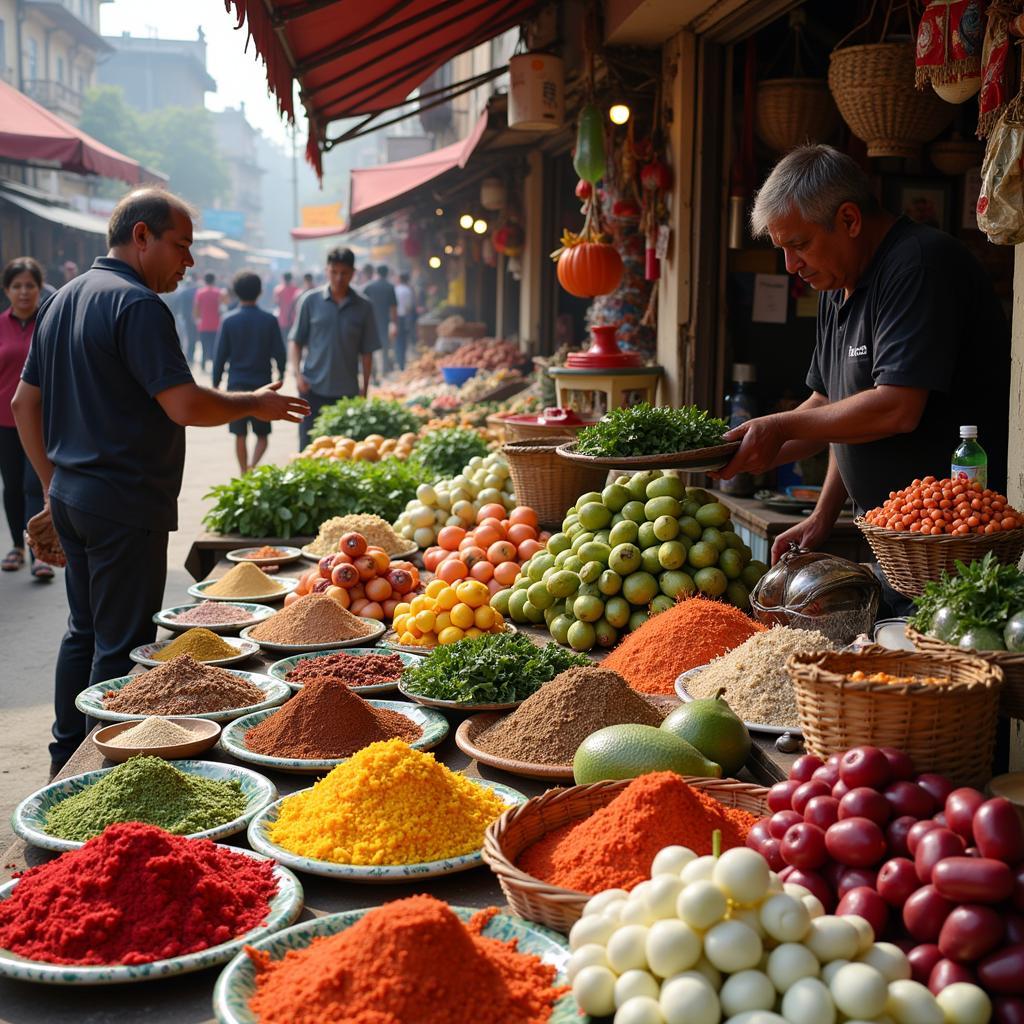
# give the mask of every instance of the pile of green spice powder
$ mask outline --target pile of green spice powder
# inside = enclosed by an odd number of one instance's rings
[[[237,780],[212,780],[183,772],[165,760],[154,756],[138,756],[130,759],[85,789],[55,805],[46,816],[45,831],[52,836],[73,841],[86,841],[102,832],[110,824],[133,821],[158,826],[173,834],[188,835],[214,828],[238,817],[246,811],[247,799]]]

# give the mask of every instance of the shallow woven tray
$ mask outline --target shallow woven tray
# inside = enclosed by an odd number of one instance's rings
[[[615,780],[564,789],[553,789],[507,811],[486,830],[482,857],[497,877],[502,890],[514,912],[521,917],[543,924],[559,932],[568,933],[592,895],[555,886],[527,874],[515,866],[515,861],[526,848],[560,826],[582,820],[608,804],[629,785],[630,780]],[[767,813],[767,788],[733,780],[686,777],[686,782],[727,806],[739,808],[759,817]]]
[[[559,456],[578,465],[608,469],[637,470],[660,468],[678,468],[692,471],[721,469],[740,448],[740,442],[730,442],[715,446],[685,451],[646,456],[624,457],[606,457],[582,455],[575,451],[575,441],[559,446],[557,450]]]

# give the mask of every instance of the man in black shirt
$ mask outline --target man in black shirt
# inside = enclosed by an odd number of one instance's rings
[[[53,770],[59,770],[86,735],[86,720],[73,703],[86,686],[128,673],[132,667],[129,650],[156,637],[152,617],[161,605],[165,581],[168,532],[177,528],[177,499],[183,475],[186,425],[213,426],[245,417],[298,421],[310,410],[303,400],[277,394],[280,382],[249,392],[223,393],[196,385],[181,348],[172,313],[156,294],[173,292],[191,265],[192,211],[182,200],[160,190],[148,189],[129,194],[116,205],[108,229],[108,256],[95,260],[90,270],[64,285],[40,310],[31,347],[12,406],[22,442],[47,495],[47,507],[65,554],[69,619],[56,668],[54,741],[50,749]]]
[[[872,194],[869,181],[852,159],[823,144],[797,148],[779,162],[756,197],[751,219],[754,236],[767,235],[785,255],[786,269],[820,292],[816,350],[806,379],[812,395],[796,410],[753,419],[730,432],[728,439],[742,439],[741,449],[719,475],[727,479],[739,472],[759,472],[809,456],[829,445],[829,468],[814,514],[778,537],[772,551],[773,562],[793,542],[814,550],[827,538],[848,495],[859,513],[882,503],[890,493],[925,475],[947,477],[960,424],[976,424],[988,457],[989,486],[1005,492],[1009,405],[1009,330],[1003,311],[984,269],[961,243],[945,233],[883,212]]]

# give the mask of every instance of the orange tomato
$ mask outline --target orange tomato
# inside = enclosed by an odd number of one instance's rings
[[[455,558],[450,556],[437,567],[436,576],[448,584],[465,578],[468,574],[469,570],[467,566],[461,559]]]
[[[516,545],[511,541],[498,541],[489,546],[487,550],[487,558],[495,567],[507,562],[515,562],[517,551]]]
[[[489,517],[480,522],[479,527],[490,527],[497,531],[500,539],[505,539],[508,523],[501,520],[495,517]]]
[[[365,600],[366,596],[364,587],[362,583],[350,588],[350,598],[352,601],[359,600]]]
[[[511,586],[519,575],[520,571],[519,564],[511,560],[501,562],[495,566],[494,575],[494,579],[503,587]]]
[[[361,598],[352,602],[349,610],[356,615],[361,615],[365,607],[370,603],[365,598]]]
[[[349,609],[351,602],[350,595],[348,590],[344,588],[332,585],[326,589],[325,593],[340,604],[344,608]]]
[[[479,562],[487,559],[487,554],[483,548],[475,545],[463,549],[460,553],[460,558],[470,569]]]
[[[470,576],[474,579],[484,582],[488,582],[493,578],[494,572],[494,566],[490,561],[484,560],[480,560],[471,566],[470,571]]]
[[[377,577],[365,583],[365,590],[367,598],[371,601],[376,602],[383,602],[387,600],[392,596],[393,590],[391,583],[386,579],[382,577]]]
[[[365,554],[355,560],[354,565],[358,569],[361,580],[366,581],[377,575],[377,567],[373,557]]]
[[[385,550],[378,548],[368,549],[367,554],[372,558],[378,574],[386,572],[390,565],[390,558]]]
[[[533,557],[534,554],[544,549],[544,545],[537,540],[527,539],[519,545],[517,550],[520,561],[524,561]]]
[[[477,513],[476,522],[481,525],[485,519],[493,517],[500,520],[505,517],[506,511],[503,505],[494,502],[483,505]]]
[[[441,547],[431,547],[423,554],[423,560],[425,569],[430,572],[434,572],[440,563],[450,553]]]
[[[364,605],[362,609],[358,614],[364,617],[382,621],[384,617],[384,612],[381,604],[374,602],[369,602]]]
[[[385,619],[392,619],[394,616],[396,607],[398,606],[399,602],[398,600],[392,598],[383,602],[382,607]]]
[[[537,540],[537,533],[534,527],[524,523],[518,523],[510,526],[508,530],[508,540],[513,544],[517,546],[525,540]]]
[[[498,541],[504,539],[503,534],[499,532],[491,526],[481,525],[473,532],[473,540],[475,545],[486,550],[493,544]]]
[[[458,549],[459,544],[466,535],[466,530],[459,526],[445,526],[440,531],[437,538],[439,546],[447,551],[454,551]]]
[[[519,524],[523,523],[531,526],[536,529],[538,525],[538,521],[536,512],[528,506],[523,505],[517,507],[510,512],[509,519],[512,524]]]
[[[546,544],[552,535],[550,531],[545,530],[540,532],[537,539],[542,542]]]
[[[488,588],[491,595],[492,596],[502,590],[505,587],[495,579],[490,579],[487,583]]]
[[[298,588],[284,597],[284,607],[288,607],[301,597],[306,595],[300,593]]]
[[[333,565],[336,565],[340,563],[352,563],[353,559],[347,552],[340,551],[334,555]]]

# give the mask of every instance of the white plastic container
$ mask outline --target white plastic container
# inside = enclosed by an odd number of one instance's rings
[[[549,54],[536,52],[513,56],[509,61],[508,126],[512,129],[536,131],[553,131],[563,127],[565,115],[564,65],[561,58]]]

